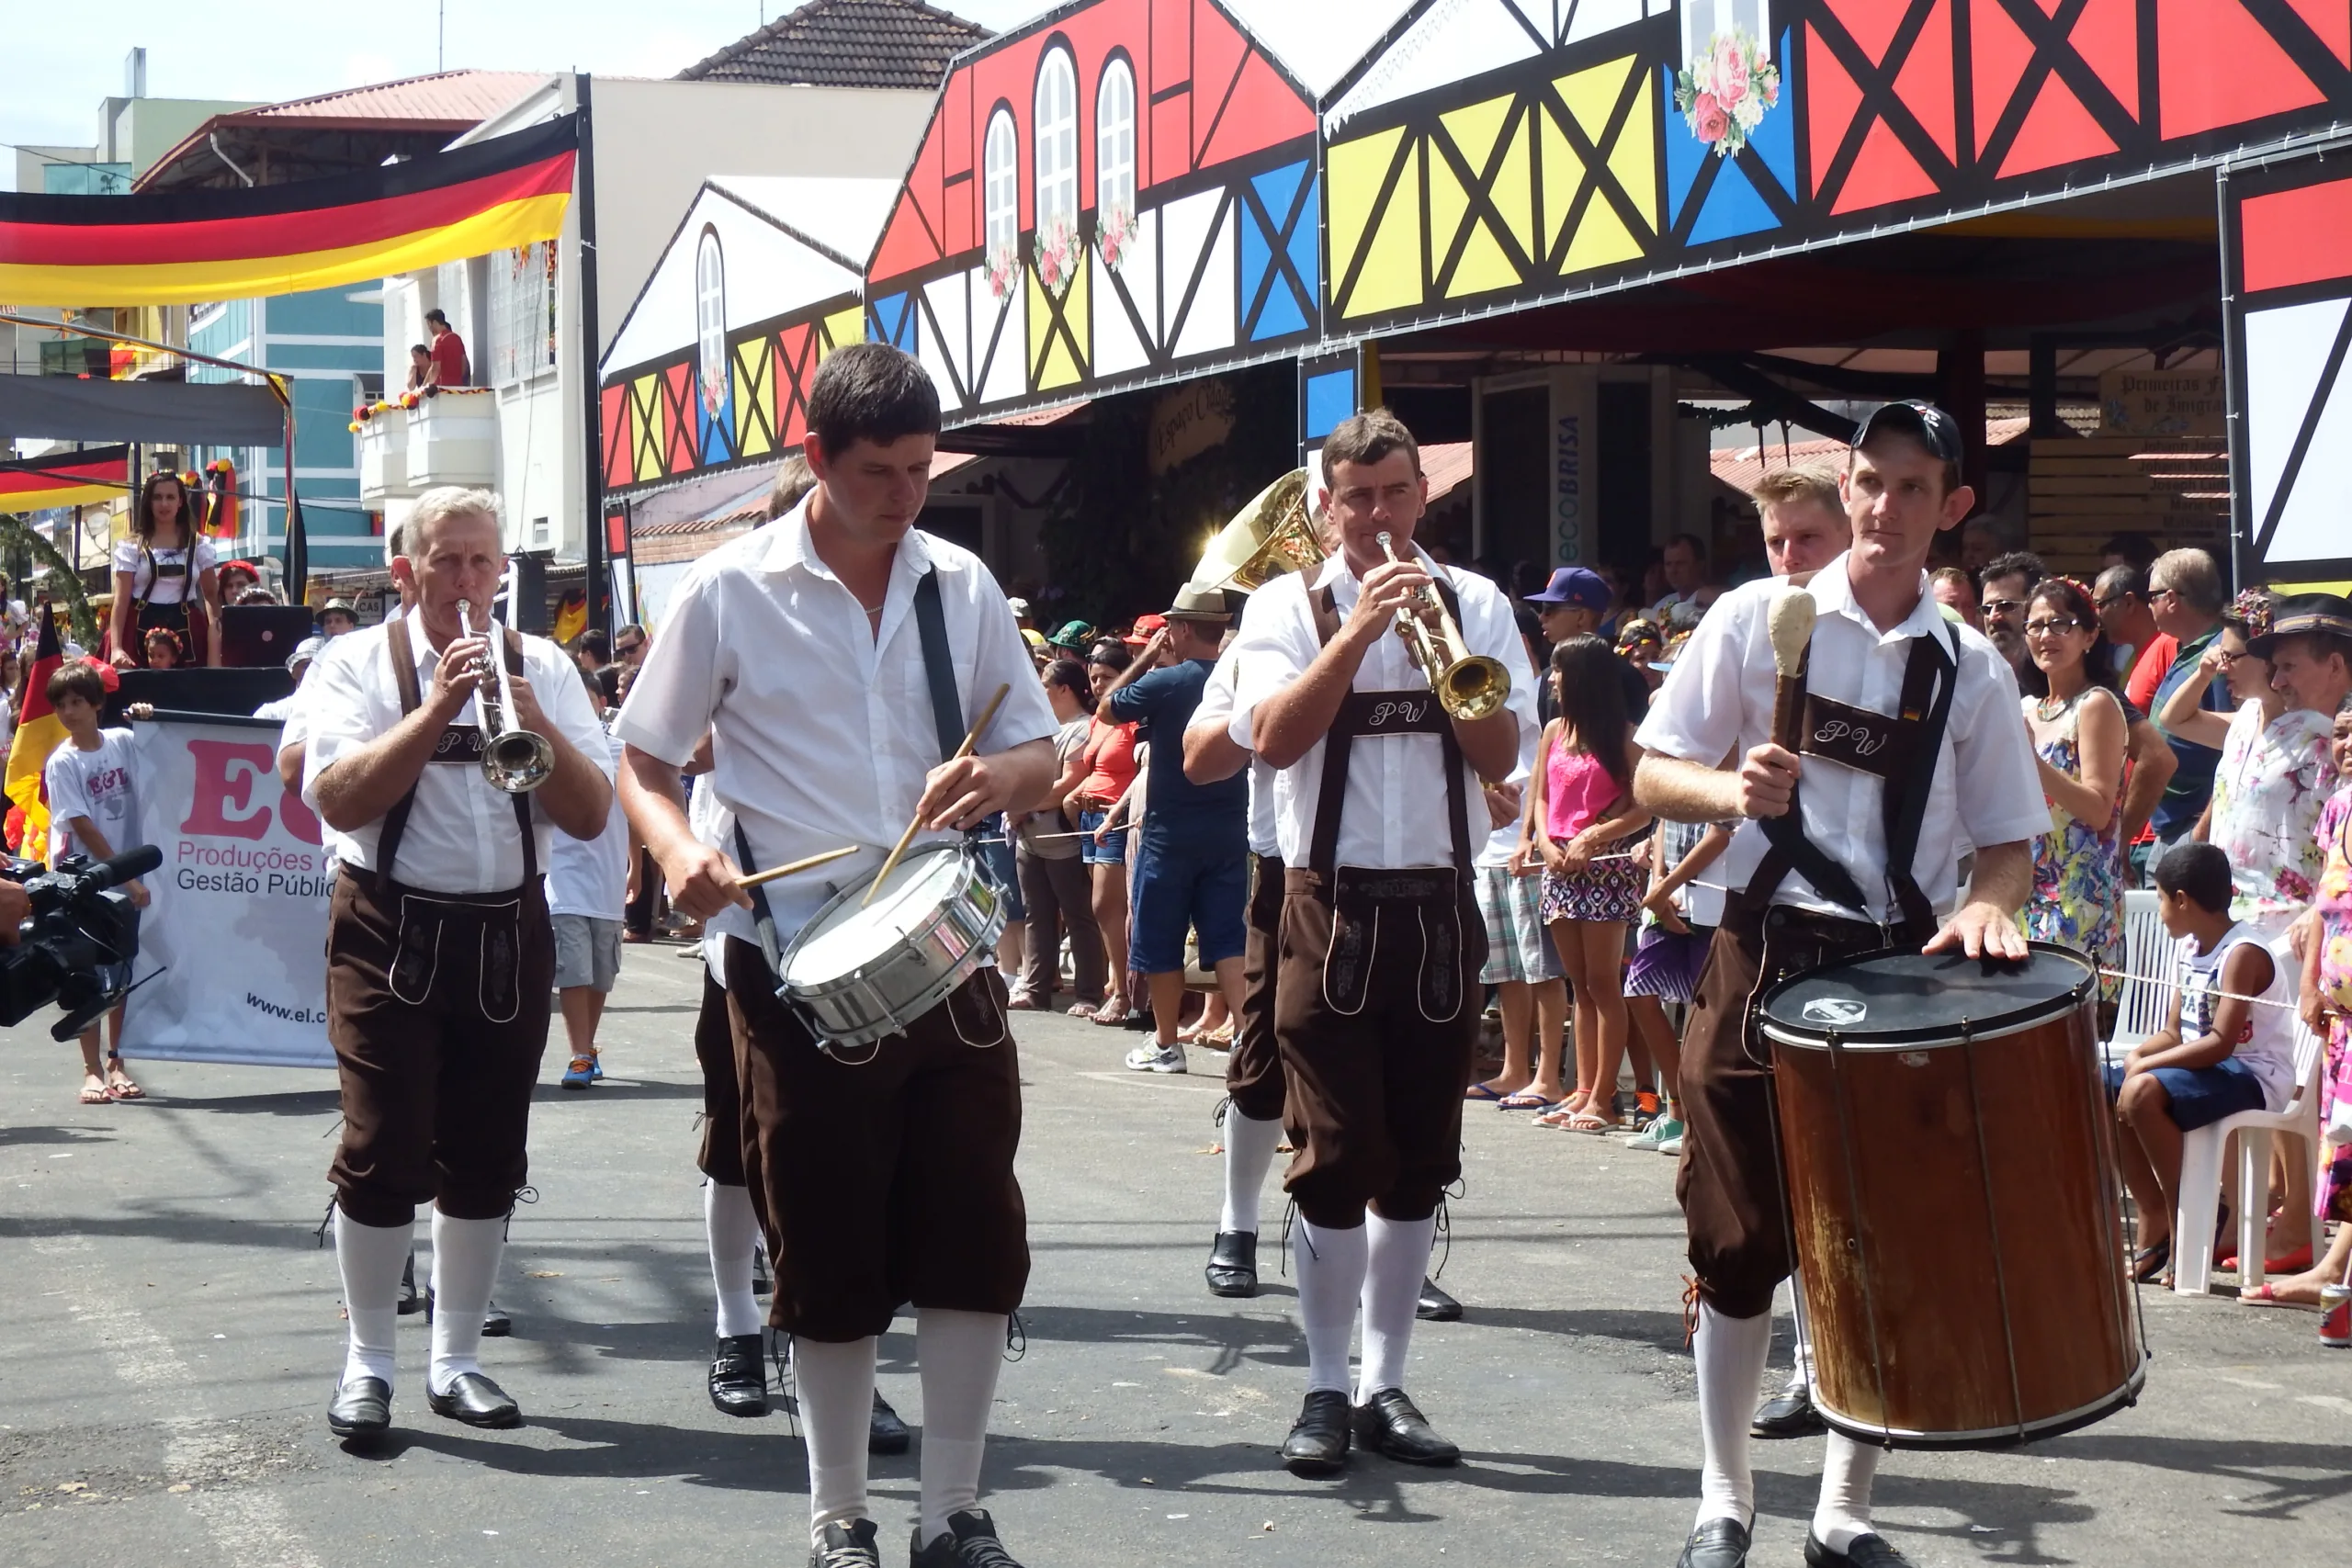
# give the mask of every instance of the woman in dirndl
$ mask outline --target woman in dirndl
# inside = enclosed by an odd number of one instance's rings
[[[145,666],[145,633],[159,626],[177,636],[186,663],[219,667],[220,660],[220,617],[221,603],[214,543],[198,531],[198,514],[186,484],[176,473],[159,470],[145,480],[133,513],[130,535],[116,546],[113,559],[113,607],[109,624],[107,657],[120,670]]]

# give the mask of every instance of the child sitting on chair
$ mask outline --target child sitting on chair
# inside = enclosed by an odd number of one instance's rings
[[[2177,942],[2172,966],[2175,992],[2166,1025],[2132,1049],[2123,1064],[2105,1069],[2123,1134],[2119,1142],[2126,1182],[2139,1208],[2139,1248],[2134,1259],[2134,1278],[2143,1283],[2162,1277],[2171,1261],[2171,1223],[2178,1202],[2185,1134],[2245,1111],[2281,1111],[2295,1089],[2291,1027],[2296,978],[2291,962],[2274,953],[2253,925],[2231,920],[2231,866],[2225,852],[2209,843],[2188,842],[2176,846],[2155,865],[2154,875],[2162,923]]]

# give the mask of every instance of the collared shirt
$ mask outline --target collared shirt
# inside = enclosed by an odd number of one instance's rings
[[[2012,671],[1981,633],[1946,624],[1922,574],[1919,599],[1904,621],[1881,632],[1853,598],[1846,555],[1817,572],[1808,587],[1819,608],[1807,671],[1812,694],[1884,714],[1895,712],[1913,637],[1958,636],[1959,664],[1949,721],[1937,759],[1912,870],[1921,891],[1940,913],[1958,902],[1957,861],[1965,849],[2033,840],[2052,829]],[[1693,632],[1635,735],[1643,750],[1713,767],[1770,740],[1776,686],[1768,625],[1770,604],[1786,584],[1764,578],[1726,592]],[[1807,838],[1853,874],[1881,921],[1900,919],[1888,880],[1880,779],[1818,756],[1804,760],[1800,797]],[[1767,848],[1759,823],[1743,819],[1711,878],[1735,889],[1747,886]],[[1775,893],[1773,901],[1851,917],[1792,871]]]
[[[1380,869],[1450,865],[1455,863],[1440,735],[1424,733],[1361,738],[1354,741],[1335,854],[1339,864]],[[1310,596],[1329,587],[1342,622],[1359,599],[1362,586],[1340,555],[1329,559],[1310,583],[1302,573],[1287,575],[1256,591],[1246,608],[1236,646],[1239,650],[1234,734],[1246,739],[1256,705],[1295,682],[1322,651]],[[1524,736],[1536,726],[1535,682],[1509,602],[1489,580],[1461,569],[1441,567],[1417,549],[1422,569],[1450,581],[1460,602],[1461,632],[1470,651],[1499,660],[1510,677],[1508,706]],[[1277,772],[1274,792],[1278,845],[1286,865],[1306,864],[1327,743],[1319,739],[1296,762]],[[1408,641],[1391,632],[1379,637],[1363,659],[1351,687],[1358,691],[1426,691],[1430,681],[1412,660]],[[1470,844],[1481,845],[1490,831],[1477,776],[1465,760],[1463,767],[1464,822]]]
[[[2167,731],[2164,732],[2178,763],[2150,818],[2149,828],[2158,840],[2170,840],[2189,833],[2210,801],[2222,750],[2179,739]],[[2204,654],[2222,630],[2218,625],[2200,637],[2175,646],[2174,660],[2157,682],[2148,712],[2158,712],[2179,687],[2198,670]],[[2225,679],[2217,677],[2209,682],[2199,705],[2205,711],[2229,715],[2235,707]]]
[[[943,759],[914,612],[914,590],[924,570],[936,570],[964,730],[1002,683],[1011,689],[976,749],[984,755],[1054,736],[1058,727],[1001,588],[977,555],[915,529],[896,548],[876,632],[864,607],[812,548],[804,505],[705,558],[673,589],[662,624],[614,729],[624,742],[683,767],[707,729],[714,733],[713,795],[741,824],[759,868],[854,844],[865,852],[767,886],[780,938],[788,942],[839,886],[877,867],[910,821],[929,773]],[[929,833],[915,843],[953,841],[954,833]]]
[[[1239,726],[1240,733],[1233,734],[1236,717],[1234,700],[1238,677],[1239,643],[1238,637],[1224,649],[1213,669],[1189,728],[1214,723],[1226,725],[1229,738],[1248,750],[1252,739],[1246,721]],[[1248,844],[1253,854],[1276,855],[1279,852],[1273,800],[1275,771],[1251,753],[1248,772]]]
[[[474,894],[514,888],[525,880],[526,866],[511,795],[491,785],[474,761],[428,761],[415,785],[415,797],[390,874],[406,886],[431,893]],[[403,717],[386,624],[335,637],[314,660],[300,689],[303,698],[281,736],[281,750],[307,728],[302,799],[316,813],[318,780],[333,763],[392,729]],[[610,752],[571,658],[546,638],[525,636],[523,665],[542,711],[568,742],[610,778]],[[323,825],[326,846],[346,864],[376,871],[382,818],[344,834]],[[420,696],[429,693],[440,651],[429,646],[419,621],[411,627]],[[531,809],[538,867],[549,865],[553,828],[544,807],[534,799]],[[452,725],[480,726],[479,702],[470,695]]]

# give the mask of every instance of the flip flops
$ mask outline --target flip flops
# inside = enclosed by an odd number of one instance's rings
[[[1484,1082],[1473,1083],[1465,1091],[1464,1097],[1466,1101],[1500,1102],[1505,1097]]]
[[[1504,1111],[1534,1111],[1547,1113],[1563,1102],[1529,1089],[1511,1095],[1498,1098],[1498,1108]]]

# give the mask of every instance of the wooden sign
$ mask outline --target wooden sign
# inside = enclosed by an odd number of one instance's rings
[[[1207,379],[1181,388],[1161,398],[1153,408],[1148,432],[1148,462],[1149,471],[1156,476],[1221,444],[1235,425],[1232,387],[1221,379]]]
[[[2221,436],[2225,434],[2226,402],[2222,373],[2219,371],[2163,371],[2109,370],[2100,377],[2101,434],[2123,435],[2181,435]]]

